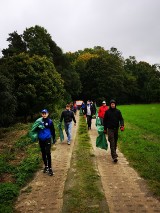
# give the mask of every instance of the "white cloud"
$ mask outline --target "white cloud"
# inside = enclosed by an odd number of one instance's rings
[[[0,41],[0,49],[6,48],[8,46],[8,42],[6,42],[9,33],[16,31],[20,34],[27,28],[37,25],[44,27],[52,37],[52,38],[57,44],[60,47],[65,51],[76,51],[87,47],[91,48],[95,46],[101,46],[109,50],[112,46],[116,47],[120,51],[121,51],[124,57],[135,56],[137,60],[145,60],[152,64],[156,63],[160,63],[160,39],[159,41],[160,33],[160,28],[159,24],[160,16],[159,10],[160,6],[160,0],[133,0],[135,1],[127,0],[75,0],[28,0],[6,0],[1,3],[0,16],[0,24],[1,28]]]

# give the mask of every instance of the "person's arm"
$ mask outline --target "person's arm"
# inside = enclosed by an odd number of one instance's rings
[[[72,113],[72,118],[75,124],[76,124],[76,120],[73,112]]]
[[[119,120],[120,126],[124,126],[124,120],[122,116],[121,111],[119,111]]]

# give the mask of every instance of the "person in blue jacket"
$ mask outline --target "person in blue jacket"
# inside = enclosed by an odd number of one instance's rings
[[[53,174],[53,173],[51,165],[51,145],[52,141],[55,142],[55,130],[53,122],[49,117],[48,119],[49,113],[47,109],[43,109],[41,112],[42,117],[41,124],[40,123],[41,128],[37,127],[38,136],[39,144],[41,150],[43,162],[44,162],[44,166],[45,166],[43,171],[44,173],[48,173],[51,177]],[[43,125],[43,129],[42,127]]]

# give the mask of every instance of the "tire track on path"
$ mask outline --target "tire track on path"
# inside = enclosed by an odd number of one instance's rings
[[[118,149],[118,158],[119,160],[117,164],[113,164],[110,154],[110,148],[106,151],[96,147],[96,138],[98,135],[97,130],[95,124],[95,118],[92,121],[92,128],[89,132],[90,137],[97,163],[98,170],[101,177],[102,184],[103,188],[109,208],[110,212],[111,213],[160,213],[160,201],[159,201],[150,195],[151,194],[147,188],[145,181],[142,179],[134,169],[130,167],[128,162],[122,153]]]
[[[65,140],[61,143],[59,139],[56,144],[56,148],[52,153],[52,167],[55,173],[55,175],[53,176],[49,176],[41,171],[38,171],[35,175],[34,179],[25,187],[22,189],[16,203],[15,208],[17,212],[30,213],[60,213],[63,205],[63,195],[64,187],[67,176],[68,169],[70,168],[70,165],[72,153],[75,141],[76,134],[78,129],[79,117],[80,116],[76,115],[76,119],[77,123],[76,128],[72,123],[72,138],[71,145],[67,144],[66,134],[64,132]]]

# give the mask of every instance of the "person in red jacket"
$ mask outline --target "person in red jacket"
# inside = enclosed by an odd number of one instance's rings
[[[107,106],[105,101],[103,101],[102,103],[102,107],[101,105],[98,112],[98,117],[99,117],[101,121],[101,125],[103,125],[103,121],[105,112],[108,110],[108,106]]]

